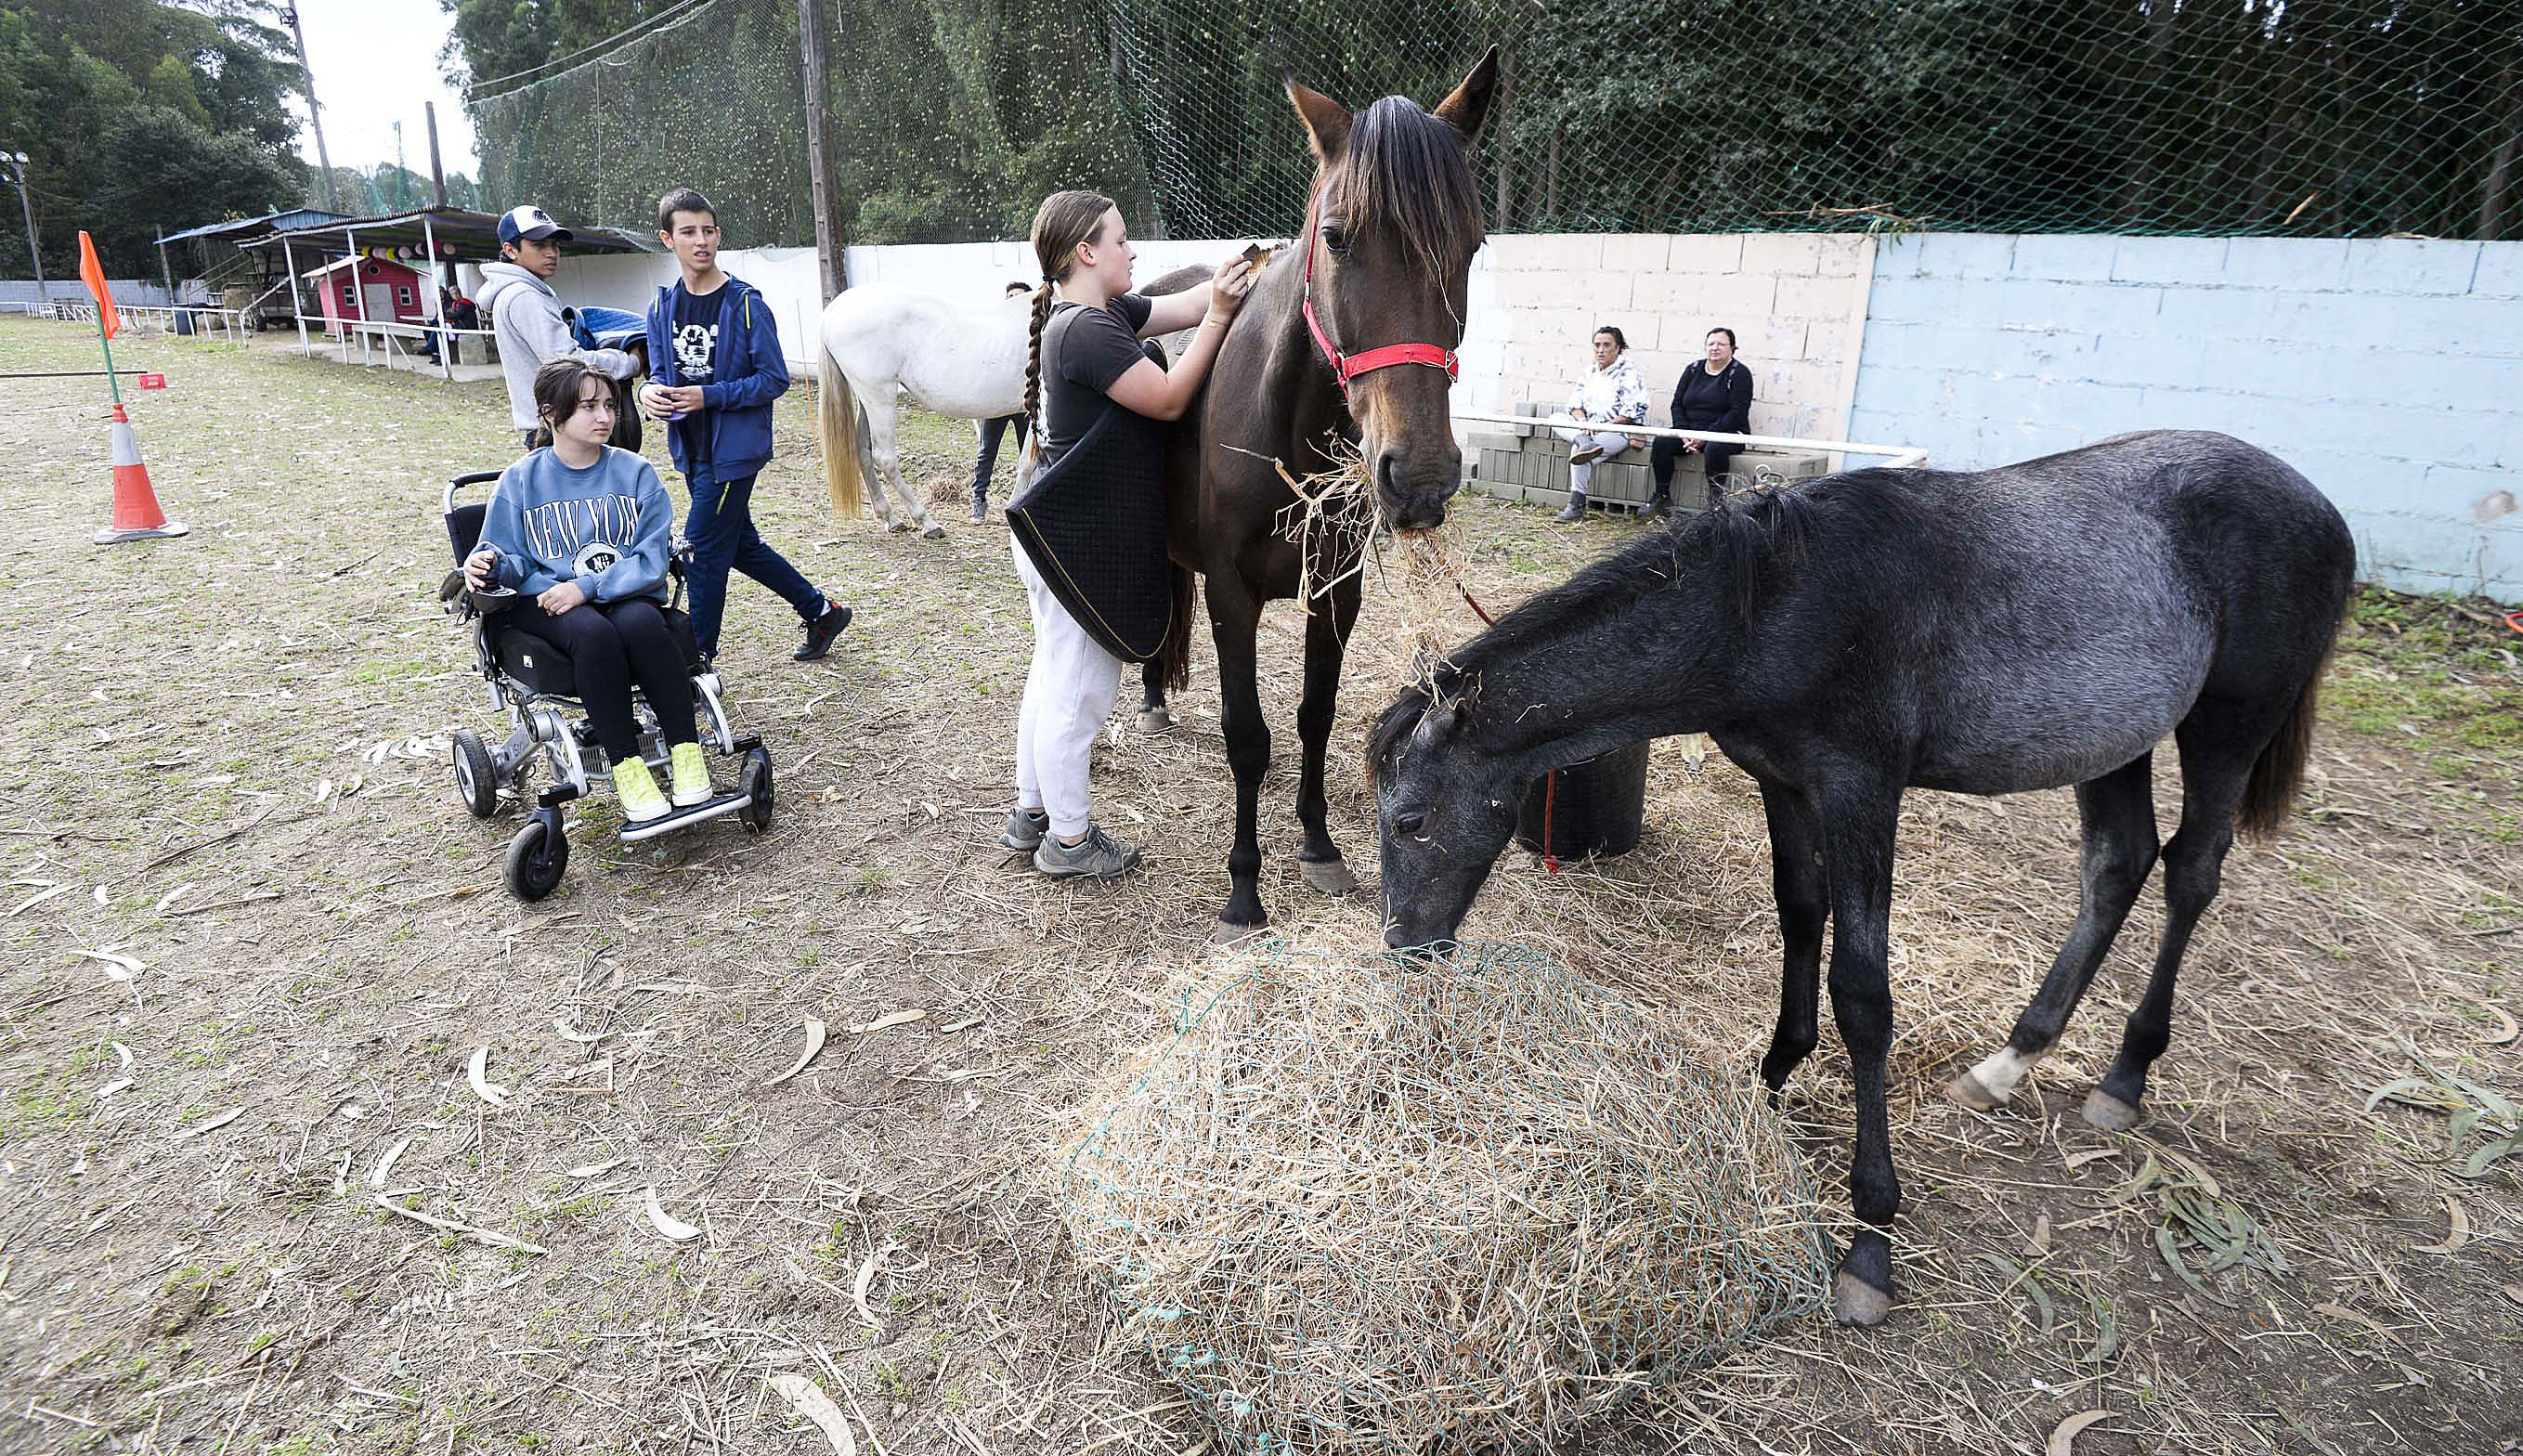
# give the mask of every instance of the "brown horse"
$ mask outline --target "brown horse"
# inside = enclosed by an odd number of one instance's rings
[[[1149,666],[1143,714],[1163,723],[1165,686],[1182,684],[1193,573],[1203,577],[1220,676],[1221,721],[1236,790],[1237,822],[1220,939],[1251,933],[1266,923],[1259,889],[1258,793],[1270,757],[1257,681],[1257,627],[1263,602],[1298,596],[1309,566],[1274,524],[1296,498],[1271,462],[1300,478],[1335,469],[1335,441],[1355,446],[1368,465],[1386,523],[1403,531],[1441,524],[1461,478],[1448,403],[1454,348],[1462,338],[1469,265],[1485,235],[1482,210],[1468,157],[1492,103],[1498,67],[1494,48],[1432,113],[1407,98],[1388,97],[1356,114],[1283,75],[1317,163],[1302,248],[1265,270],[1223,343],[1204,390],[1172,437],[1167,465],[1168,543],[1177,571],[1177,627],[1166,657]],[[1327,894],[1347,893],[1357,886],[1326,827],[1325,761],[1346,639],[1360,605],[1354,545],[1342,560],[1320,547],[1312,579],[1339,583],[1308,617],[1299,730],[1304,748],[1298,811],[1305,834],[1298,855],[1306,881]]]

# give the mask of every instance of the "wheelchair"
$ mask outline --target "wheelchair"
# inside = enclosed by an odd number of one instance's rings
[[[446,611],[469,627],[477,668],[487,683],[493,709],[506,712],[513,728],[496,746],[470,728],[453,732],[452,757],[458,799],[474,818],[488,821],[500,812],[503,792],[524,803],[527,773],[539,759],[547,768],[549,785],[534,795],[535,809],[506,851],[502,879],[511,894],[523,902],[541,901],[559,884],[570,854],[561,806],[587,795],[591,781],[604,781],[611,768],[576,696],[572,663],[554,646],[505,624],[505,611],[532,607],[531,599],[511,590],[472,591],[461,577],[461,566],[478,544],[489,498],[459,505],[459,493],[498,482],[500,471],[458,475],[445,490],[441,508],[457,566],[441,594]],[[627,846],[732,813],[754,834],[769,827],[776,803],[771,757],[757,733],[736,733],[725,711],[719,677],[698,653],[683,604],[689,546],[678,536],[669,563],[673,596],[662,612],[681,646],[691,680],[702,746],[738,761],[736,790],[643,822],[623,822],[619,837]],[[633,705],[641,755],[662,781],[670,775],[669,752],[648,702],[634,688]]]

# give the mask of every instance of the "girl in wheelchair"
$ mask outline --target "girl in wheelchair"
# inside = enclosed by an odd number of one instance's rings
[[[575,358],[543,364],[533,380],[544,444],[503,471],[489,501],[478,545],[462,569],[475,591],[512,589],[521,597],[506,613],[508,624],[563,651],[574,666],[578,694],[607,759],[625,819],[636,823],[663,818],[671,809],[639,750],[632,688],[643,693],[670,750],[672,806],[690,808],[713,797],[708,768],[695,733],[693,690],[683,653],[660,608],[667,602],[674,507],[651,465],[636,453],[607,446],[617,419],[611,381]]]

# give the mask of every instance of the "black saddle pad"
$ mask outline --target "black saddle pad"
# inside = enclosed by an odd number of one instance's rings
[[[1005,511],[1011,531],[1057,599],[1098,643],[1124,661],[1145,663],[1162,652],[1174,626],[1163,475],[1165,437],[1159,424],[1114,403],[1060,459],[1040,472]]]
[[[577,690],[573,661],[565,651],[542,638],[495,619],[484,625],[494,635],[495,651],[501,670],[533,691],[548,695],[574,696]],[[690,616],[684,611],[670,607],[659,608],[683,655],[688,671],[698,671],[701,663]],[[529,600],[516,609],[537,610]]]

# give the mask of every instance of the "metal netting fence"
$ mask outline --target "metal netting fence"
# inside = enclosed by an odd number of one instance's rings
[[[826,0],[833,147],[842,232],[857,243],[1020,237],[1040,196],[1069,185],[1111,192],[1145,235],[1286,235],[1298,225],[1309,161],[1277,78],[1279,66],[1352,106],[1397,91],[1433,104],[1492,42],[1501,47],[1501,90],[1480,164],[1494,231],[1712,231],[1926,227],[1940,230],[2523,238],[2523,0],[1290,0],[1261,8],[1177,0],[1103,0],[1089,22],[1055,0]],[[811,242],[794,0],[701,0],[655,30],[546,78],[474,100],[489,206],[530,199],[592,220],[638,225],[666,185],[694,184],[720,202],[737,242]]]

